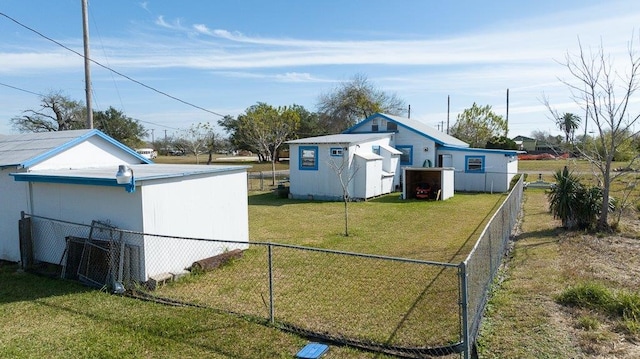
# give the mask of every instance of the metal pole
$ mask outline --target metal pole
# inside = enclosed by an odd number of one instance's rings
[[[269,281],[269,318],[272,325],[275,321],[274,309],[274,305],[273,282],[273,276],[272,253],[272,247],[269,243],[268,247],[268,251]]]
[[[464,346],[464,359],[471,359],[471,346],[469,332],[469,325],[468,302],[468,289],[466,269],[466,263],[462,262],[459,266],[460,289],[461,295],[461,310],[462,328],[461,339]]]
[[[86,98],[87,124],[87,129],[93,129],[93,118],[92,109],[91,90],[90,67],[89,40],[88,17],[87,0],[82,0],[83,29],[84,55],[85,84]]]

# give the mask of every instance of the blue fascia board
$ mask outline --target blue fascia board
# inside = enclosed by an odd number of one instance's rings
[[[10,173],[9,175],[14,177],[14,181],[25,182],[56,183],[61,184],[74,184],[87,185],[102,186],[121,187],[125,187],[127,184],[118,184],[115,178],[106,178],[84,177],[55,176],[51,175],[39,175],[35,176],[28,173]]]
[[[489,149],[465,147],[447,146],[443,146],[440,148],[444,150],[459,151],[474,152],[485,153],[502,154],[512,156],[518,155],[516,154],[521,153],[524,151],[511,150]]]
[[[140,160],[144,163],[149,164],[153,163],[153,162],[140,154],[100,131],[95,129],[81,136],[75,138],[64,144],[44,153],[34,157],[20,164],[21,167],[26,168],[33,166],[39,163],[81,143],[93,136],[98,136],[106,141]]]

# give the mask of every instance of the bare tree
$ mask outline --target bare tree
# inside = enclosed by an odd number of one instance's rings
[[[196,158],[196,163],[199,164],[199,154],[207,149],[211,141],[213,131],[209,123],[199,123],[197,124],[192,124],[190,128],[186,130],[184,130],[182,135],[176,142],[176,146],[183,147],[184,151],[194,154]]]
[[[320,118],[321,126],[326,133],[339,133],[377,112],[382,112],[394,115],[403,115],[407,112],[405,103],[395,94],[389,94],[376,88],[363,74],[357,74],[351,81],[343,83],[331,92],[321,95],[318,100],[318,111]]]
[[[79,129],[85,128],[85,117],[86,109],[78,102],[70,99],[59,92],[53,92],[49,94],[41,97],[41,102],[39,110],[24,110],[22,116],[15,117],[10,120],[14,128],[21,132],[42,132],[59,131]]]
[[[594,50],[585,51],[579,40],[579,54],[573,55],[567,53],[564,65],[569,71],[574,81],[561,80],[564,84],[568,86],[572,93],[573,100],[580,106],[595,125],[594,141],[585,141],[577,147],[581,154],[593,165],[602,188],[603,197],[597,224],[598,230],[611,230],[608,220],[611,184],[626,172],[613,172],[611,166],[618,147],[627,142],[639,133],[633,128],[640,118],[640,113],[633,113],[629,106],[632,98],[640,86],[639,78],[640,72],[640,56],[633,46],[635,40],[633,36],[628,46],[628,57],[629,63],[624,74],[617,71],[610,56],[606,54],[602,44]],[[550,111],[554,113],[546,98],[544,103]],[[637,155],[630,160],[629,167],[638,157]]]
[[[349,165],[349,156],[347,152],[343,150],[340,163],[336,163],[333,159],[328,162],[329,167],[335,172],[338,178],[341,185],[342,191],[342,199],[344,203],[345,235],[347,237],[349,236],[348,225],[348,202],[351,200],[349,192],[349,184],[354,178],[359,168],[359,167],[355,165],[350,172],[351,167]]]

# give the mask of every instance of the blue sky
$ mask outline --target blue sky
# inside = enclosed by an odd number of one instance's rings
[[[342,82],[362,73],[379,89],[398,96],[411,106],[411,117],[436,128],[447,120],[447,99],[450,95],[450,122],[452,126],[458,113],[473,104],[490,105],[497,114],[506,115],[506,92],[509,88],[509,136],[530,135],[534,129],[559,134],[541,101],[544,94],[560,112],[573,112],[582,117],[582,111],[572,102],[568,88],[559,79],[572,80],[563,64],[566,54],[578,52],[578,37],[585,48],[603,46],[616,62],[626,60],[629,42],[635,33],[635,46],[640,51],[640,7],[635,0],[605,1],[586,0],[490,1],[384,1],[378,0],[272,1],[153,1],[89,1],[90,58],[149,87],[141,85],[96,65],[91,66],[94,110],[104,110],[111,106],[140,121],[157,136],[170,135],[199,122],[217,123],[220,114],[236,116],[255,103],[265,102],[274,106],[297,104],[315,112],[319,95],[331,92]],[[57,91],[85,103],[83,58],[16,23],[16,21],[78,52],[83,53],[81,0],[3,0],[0,4],[0,133],[13,133],[9,119],[39,106],[39,95]],[[150,87],[197,106],[193,107],[147,88]]]

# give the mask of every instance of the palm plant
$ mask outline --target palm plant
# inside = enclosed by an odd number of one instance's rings
[[[567,143],[572,142],[574,137],[575,131],[580,125],[581,120],[579,116],[571,113],[564,113],[564,115],[556,120],[559,128],[561,130],[565,133],[565,139]]]
[[[578,228],[582,229],[593,230],[596,226],[602,205],[603,197],[602,189],[598,187],[587,187],[580,183],[578,177],[569,172],[566,165],[563,170],[559,170],[554,174],[555,184],[547,194],[550,205],[550,210],[554,217],[561,219],[563,228],[568,229],[573,229]],[[610,201],[608,208],[609,211],[613,211],[615,207],[614,201]]]
[[[582,190],[582,186],[577,177],[570,173],[566,165],[563,170],[557,170],[554,175],[555,183],[547,194],[548,196],[551,212],[556,219],[561,219],[563,228],[569,229],[574,228],[578,225],[577,214],[577,209]]]

